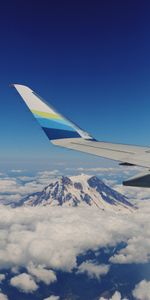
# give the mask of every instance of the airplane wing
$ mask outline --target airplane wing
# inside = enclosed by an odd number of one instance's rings
[[[150,147],[144,147],[111,143],[99,141],[95,140],[90,134],[83,130],[71,121],[66,118],[56,111],[52,106],[48,104],[39,96],[32,90],[26,86],[17,84],[13,84],[13,85],[19,93],[45,133],[48,138],[54,145],[91,154],[113,160],[118,161],[123,165],[134,165],[144,167],[150,169]],[[132,178],[122,183],[125,185],[134,186],[150,187],[150,175],[149,170],[146,174],[133,178]]]

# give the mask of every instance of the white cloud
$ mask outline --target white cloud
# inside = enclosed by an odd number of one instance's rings
[[[138,284],[137,284],[133,292],[133,295],[136,299],[141,300],[150,300],[150,281],[143,280]]]
[[[20,170],[22,169],[13,169],[9,172],[14,173],[21,173],[27,170],[24,170],[26,169]]]
[[[32,193],[40,191],[53,180],[53,177],[59,174],[59,170],[54,170],[52,171],[46,171],[38,172],[37,175],[32,177],[26,176],[11,177],[7,176],[0,178],[0,200],[2,203],[10,201],[17,201],[21,199],[25,196]]]
[[[25,273],[23,273],[21,274],[16,276],[12,278],[11,277],[10,284],[14,287],[15,287],[25,293],[32,293],[38,289],[38,285],[35,282],[33,278],[29,275]]]
[[[129,300],[126,298],[122,298],[120,292],[116,291],[111,298],[107,299],[110,300]],[[100,297],[99,300],[106,300],[106,298],[102,297]]]
[[[121,294],[120,293],[116,291],[110,300],[121,300]]]
[[[59,296],[55,296],[53,295],[47,298],[42,299],[44,300],[59,300],[61,298]]]
[[[56,175],[60,173],[59,170],[56,169],[54,170],[40,171],[37,173],[39,178],[44,178],[47,177],[45,178]]]
[[[0,274],[0,284],[4,279],[5,281],[5,275],[4,274]]]
[[[19,179],[13,178],[5,177],[0,179],[0,187],[1,199],[5,198],[7,200],[15,200],[19,198],[18,196],[20,196],[20,199],[27,194],[32,192],[37,191],[38,187],[37,188],[37,184],[35,181],[27,182],[26,184],[22,184],[22,183],[17,180]],[[39,189],[42,189],[43,186],[40,186],[39,184]]]
[[[110,263],[141,263],[149,261],[150,253],[150,221],[149,223],[150,207],[148,201],[143,201],[140,205],[140,209],[132,213],[114,212],[102,211],[95,208],[67,208],[57,207],[53,208],[41,207],[22,207],[14,209],[4,206],[0,206],[0,269],[5,268],[12,268],[27,267],[30,273],[36,272],[36,280],[44,279],[46,272],[48,272],[50,282],[55,276],[52,270],[70,271],[78,266],[76,260],[77,256],[91,249],[94,251],[101,248],[110,246],[114,247],[119,243],[123,241],[126,243],[126,247],[114,254],[110,259]],[[97,266],[89,265],[87,262],[79,267],[80,272],[83,267],[95,268],[96,271]]]
[[[8,299],[7,295],[4,294],[0,292],[0,300],[8,300]]]
[[[34,263],[30,263],[28,267],[27,268],[28,272],[37,279],[35,280],[38,281],[42,281],[46,284],[49,285],[51,283],[55,282],[57,279],[55,274],[54,271],[45,269],[44,267],[40,265],[35,267],[33,264]]]
[[[41,171],[37,173],[36,178],[37,182],[39,182],[39,183],[44,185],[44,186],[49,184],[51,180],[60,175],[60,171],[56,169],[55,170],[47,171]]]
[[[125,298],[122,298],[120,292],[116,291],[110,300],[129,300]]]
[[[15,194],[11,195],[7,194],[7,195],[2,194],[1,196],[0,194],[0,200],[1,204],[4,204],[16,201],[18,201],[23,197],[19,194]]]
[[[3,177],[5,178],[1,178],[0,181],[0,192],[3,193],[9,193],[7,192],[11,193],[15,190],[16,193],[16,189],[17,183],[15,178]]]
[[[143,199],[150,199],[150,195],[149,190],[148,188],[143,188],[129,187],[121,185],[118,185],[118,184],[114,186],[114,189],[123,194],[127,197],[131,199],[141,200],[140,201]]]
[[[11,272],[14,274],[19,274],[19,267],[14,266],[14,267],[11,268]]]
[[[24,182],[27,182],[32,181],[36,179],[36,177],[30,176],[21,176],[17,177],[17,178]]]
[[[79,254],[91,249],[95,249],[106,246],[114,245],[124,239],[131,235],[131,224],[123,214],[113,214],[110,212],[105,213],[105,212],[95,209],[90,208],[86,209],[70,208],[64,208],[60,207],[47,209],[46,207],[23,207],[15,209],[1,206],[0,209],[0,268],[8,268],[24,266],[28,266],[30,262],[34,263],[36,266],[43,265],[49,269],[60,269],[69,271],[76,266],[76,258]],[[101,228],[101,234],[99,234],[99,228]],[[131,217],[129,220],[133,222]]]
[[[103,172],[101,173],[105,172],[108,173],[112,172],[114,173],[122,171],[120,169],[120,167],[107,167],[109,168],[102,167],[98,167],[92,168],[94,167],[88,168],[88,167],[86,168],[80,167],[76,169],[81,172],[97,172],[95,173]]]
[[[0,268],[29,267],[31,262],[36,266],[37,270],[41,272],[40,266],[44,266],[45,269],[58,269],[70,271],[72,268],[77,267],[76,262],[76,257],[90,249],[94,251],[100,248],[114,246],[123,241],[128,245],[110,258],[110,261],[114,263],[132,263],[136,262],[140,263],[149,261],[150,251],[150,224],[149,220],[150,210],[149,204],[145,200],[145,205],[133,213],[125,214],[123,212],[113,213],[109,211],[103,211],[92,208],[67,208],[57,207],[53,208],[39,207],[22,207],[14,209],[4,206],[0,206]],[[101,227],[101,235],[99,230]]]
[[[29,282],[33,291],[38,288],[36,282],[42,281],[46,284],[50,284],[56,280],[56,276],[54,270],[70,271],[77,266],[76,257],[90,249],[94,251],[100,248],[112,246],[114,247],[123,240],[127,245],[111,257],[110,262],[119,264],[138,263],[144,263],[149,262],[150,252],[150,221],[149,223],[150,208],[149,201],[138,202],[139,209],[133,213],[125,214],[122,212],[115,213],[89,208],[59,208],[31,207],[12,209],[8,207],[0,206],[0,269],[7,268],[11,268],[18,271],[20,267],[26,267],[29,274],[25,274],[25,280],[21,274],[12,278],[10,282],[16,282],[17,287],[25,291]],[[5,193],[9,191],[11,195],[6,195],[6,199],[15,197],[18,199],[27,193],[37,191],[37,188],[42,189],[46,182],[50,184],[50,173],[48,172],[40,172],[31,182],[27,182],[25,177],[23,185],[20,179],[6,177],[0,179],[0,192]],[[85,272],[90,276],[101,277],[104,270],[100,269],[104,266],[106,275],[109,270],[109,266],[105,266],[93,264],[90,260],[81,264],[78,268],[78,272]],[[116,186],[117,190],[136,199],[143,198],[150,199],[148,189],[140,189]],[[143,281],[133,291],[135,297],[140,297],[140,293],[143,293],[141,297],[148,297],[145,293],[147,289],[150,295],[149,282]],[[122,299],[118,292],[112,296],[111,300]],[[150,298],[136,298],[142,300]],[[49,296],[53,298],[58,296]],[[54,173],[58,173],[57,169]],[[101,235],[99,230],[101,227]]]
[[[89,277],[93,278],[94,277],[98,279],[100,279],[100,277],[105,275],[107,274],[109,270],[109,266],[107,265],[101,264],[103,265],[98,265],[89,260],[90,261],[83,262],[79,267],[77,273],[86,273]]]

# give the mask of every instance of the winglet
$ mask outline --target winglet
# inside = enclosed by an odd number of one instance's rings
[[[18,84],[12,84],[11,86],[15,87],[18,92],[21,96],[32,113],[42,128],[49,139],[50,140],[62,139],[73,138],[77,138],[81,137],[84,139],[93,139],[93,137],[74,124],[74,123],[63,116],[59,113],[50,105],[46,103],[43,99],[27,86]]]

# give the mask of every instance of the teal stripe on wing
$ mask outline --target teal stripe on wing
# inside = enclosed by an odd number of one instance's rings
[[[70,126],[60,123],[59,123],[56,121],[44,118],[37,118],[37,120],[41,126],[41,127],[48,128],[58,129],[63,130],[72,131],[76,131],[75,129]]]

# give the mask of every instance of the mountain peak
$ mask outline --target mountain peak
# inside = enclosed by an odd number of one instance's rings
[[[65,176],[62,176],[54,180],[40,192],[34,193],[26,197],[20,201],[17,205],[22,206],[22,205],[27,206],[63,206],[67,207],[84,206],[92,206],[104,210],[108,209],[120,211],[121,210],[133,210],[133,206],[126,197],[114,190],[108,186],[101,180],[96,176],[91,176],[84,174],[80,174],[82,175],[69,177]]]

